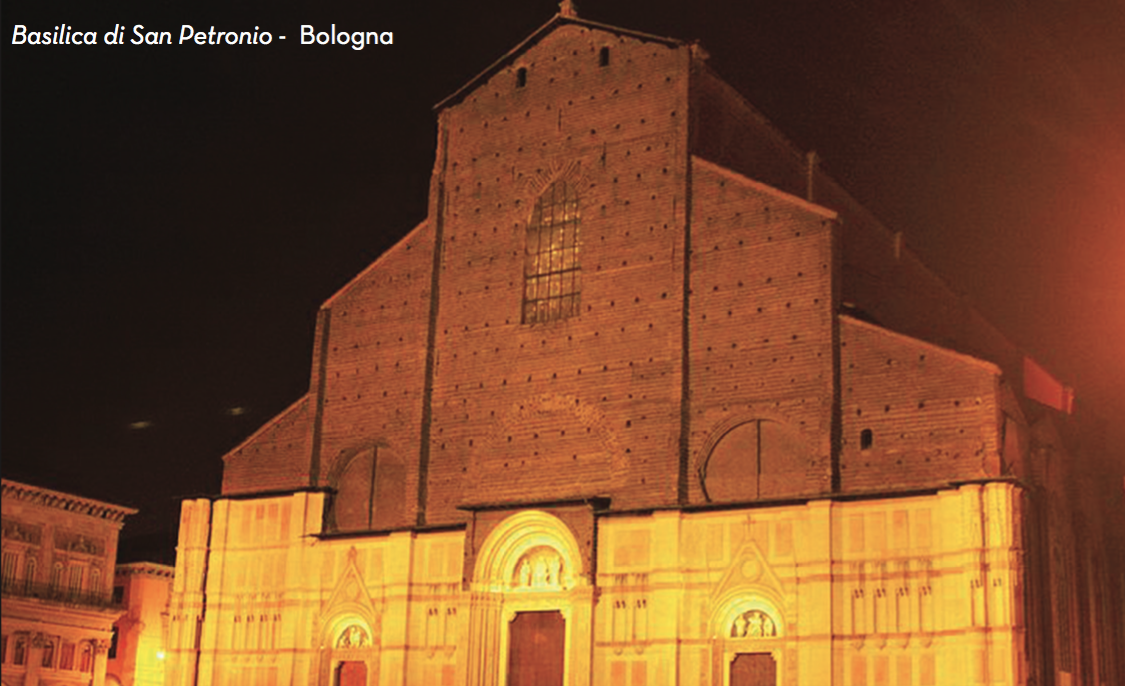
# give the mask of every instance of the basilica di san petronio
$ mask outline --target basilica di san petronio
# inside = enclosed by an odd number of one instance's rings
[[[894,229],[884,226],[713,71],[701,45],[589,21],[564,2],[561,12],[436,107],[437,142],[426,215],[408,235],[324,303],[318,314],[308,392],[225,456],[221,494],[183,502],[175,570],[166,612],[164,678],[168,686],[819,686],[1108,685],[1125,683],[1125,564],[1118,541],[1125,526],[1122,478],[1073,392],[1001,334],[922,263]]]

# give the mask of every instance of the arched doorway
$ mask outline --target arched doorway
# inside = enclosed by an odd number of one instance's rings
[[[593,592],[585,574],[581,552],[574,535],[562,520],[546,512],[524,511],[508,517],[487,535],[477,556],[473,575],[469,646],[469,686],[480,684],[499,684],[503,686],[559,686],[572,682],[570,671],[580,656],[590,654],[592,634]]]
[[[779,609],[779,599],[772,596],[766,588],[754,587],[737,590],[726,596],[726,601],[719,604],[719,611],[714,617],[714,641],[716,668],[714,686],[778,686],[783,656],[782,643],[783,619]]]
[[[333,686],[367,686],[376,682],[378,653],[379,647],[376,634],[368,621],[354,614],[343,613],[330,623],[327,633],[325,648],[322,652],[322,682]]]

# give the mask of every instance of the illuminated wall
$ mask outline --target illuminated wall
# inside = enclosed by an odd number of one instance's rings
[[[471,571],[462,570],[466,531],[402,532],[373,537],[318,536],[324,494],[310,492],[272,498],[186,502],[184,538],[196,536],[212,511],[215,528],[205,586],[209,600],[198,656],[193,648],[192,584],[203,582],[198,569],[179,568],[171,612],[168,684],[330,684],[343,663],[362,663],[369,684],[507,684],[509,625],[523,612],[559,611],[565,621],[566,684],[668,684],[725,684],[737,654],[766,654],[774,661],[780,684],[1015,684],[1023,661],[1021,512],[1023,492],[1013,484],[992,482],[909,497],[827,501],[748,509],[610,516],[598,519],[596,574],[585,564],[574,532],[558,517],[538,509],[506,515],[484,540]],[[194,555],[190,544],[181,548],[183,559]]]
[[[115,572],[114,593],[119,596],[125,613],[114,625],[115,638],[108,655],[107,674],[123,686],[161,686],[164,682],[166,621],[165,614],[172,584],[173,568],[155,563],[132,563],[118,565]]]
[[[438,143],[426,219],[320,307],[308,393],[225,456],[222,495],[184,503],[169,623],[167,683],[181,685],[661,686],[665,684],[903,686],[1064,682],[1112,683],[1120,668],[1101,646],[1124,646],[1119,617],[1098,607],[1120,607],[1123,593],[1106,580],[1124,563],[1119,552],[1098,553],[1125,525],[1120,499],[1083,497],[1108,483],[1073,466],[1097,464],[1073,447],[1084,429],[1022,397],[1014,348],[710,69],[700,46],[567,16],[558,16],[437,107]]]

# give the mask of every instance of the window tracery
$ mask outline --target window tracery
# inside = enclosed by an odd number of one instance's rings
[[[564,181],[560,180],[553,183],[538,199],[527,226],[525,254],[525,279],[523,313],[523,322],[529,324],[559,320],[578,314],[581,288],[579,199],[576,189]]]

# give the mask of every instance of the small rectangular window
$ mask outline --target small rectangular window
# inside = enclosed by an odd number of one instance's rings
[[[860,442],[860,446],[861,450],[869,450],[873,445],[873,433],[871,429],[864,429],[861,431]]]
[[[600,48],[599,55],[599,66],[604,67],[609,66],[610,62],[610,48],[607,46]]]

